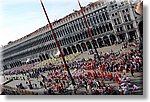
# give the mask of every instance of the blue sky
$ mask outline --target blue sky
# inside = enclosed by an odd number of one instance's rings
[[[47,21],[44,14],[39,0],[0,0],[0,46],[2,45],[6,45],[9,41],[13,41],[26,35],[47,24]],[[78,0],[43,0],[44,3],[48,13],[50,20],[53,21],[56,19],[57,19],[61,18],[70,13],[74,11],[72,10],[78,10],[79,8],[77,1]],[[84,6],[88,4],[89,2],[93,2],[97,0],[80,0],[81,4]]]

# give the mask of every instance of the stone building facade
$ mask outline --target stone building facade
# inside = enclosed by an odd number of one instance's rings
[[[104,46],[109,46],[119,42],[130,41],[132,41],[136,39],[140,39],[143,35],[139,26],[143,20],[142,16],[137,14],[136,15],[135,9],[136,5],[139,0],[120,0],[118,1],[114,0],[106,1],[102,0],[90,4],[82,8],[85,15],[91,32],[93,36],[94,40],[91,41],[86,28],[82,15],[80,11],[75,11],[72,13],[68,15],[63,18],[53,22],[52,24],[56,35],[58,40],[61,47],[62,52],[66,55],[78,52],[83,52],[93,48],[93,46],[91,42],[95,42],[94,43],[98,49]],[[11,42],[7,45],[3,47],[3,68],[5,69],[18,67],[23,65],[26,64],[26,61],[29,60],[28,64],[29,63],[33,63],[42,61],[51,58],[55,57],[54,56],[57,52],[57,47],[52,35],[51,30],[50,30],[48,25],[45,26],[40,28],[30,34],[27,35],[15,41]]]

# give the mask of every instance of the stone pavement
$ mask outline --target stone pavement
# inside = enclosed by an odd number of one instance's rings
[[[128,75],[131,79],[133,83],[135,83],[139,88],[140,86],[140,90],[138,90],[131,94],[143,94],[143,72],[135,72],[135,77],[132,77],[130,73],[128,73]],[[105,53],[106,52],[110,52],[111,48],[114,52],[117,52],[121,50],[122,50],[122,46],[122,44],[118,44],[120,45],[115,46],[117,45],[113,45],[108,47],[98,48],[98,52],[100,53],[101,52]],[[89,55],[88,53],[90,52],[87,51],[83,53],[79,56],[74,59],[75,60],[81,60],[82,58],[89,59],[87,58],[92,58],[93,60],[93,55]],[[26,81],[22,80],[14,80],[14,81],[7,84],[7,85],[12,87],[16,87],[16,84],[20,84],[21,83],[24,85],[26,85]],[[37,84],[38,87],[40,87],[39,82],[41,79],[40,77],[38,80],[34,78],[31,78],[32,85],[33,84]],[[104,83],[108,84],[108,83],[113,86],[116,87],[119,85],[113,81],[107,81]],[[45,90],[40,88],[38,89],[34,89],[31,91],[43,91]],[[82,88],[78,89],[78,91],[84,91],[85,89],[86,88]],[[123,52],[128,52],[130,48],[125,48],[127,49],[123,49],[125,51]],[[45,76],[47,76],[47,72],[45,73],[40,73],[43,74]],[[25,79],[27,79],[26,77]]]

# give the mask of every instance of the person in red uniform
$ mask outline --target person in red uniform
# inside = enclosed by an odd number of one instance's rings
[[[122,74],[123,71],[122,64],[119,68],[119,69]]]
[[[101,71],[104,72],[105,70],[104,65],[101,66]]]
[[[110,72],[109,76],[110,80],[110,82],[113,78],[113,74]]]
[[[92,61],[91,67],[92,71],[93,69],[94,71],[95,61]]]
[[[87,76],[88,74],[88,76],[86,77],[91,78],[92,75],[91,72],[88,72]]]
[[[119,79],[117,74],[115,72],[114,76],[116,83],[119,83]]]
[[[93,75],[94,79],[98,78],[97,77],[97,75],[95,71],[94,70]]]

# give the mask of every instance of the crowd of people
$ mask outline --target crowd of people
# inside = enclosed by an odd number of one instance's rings
[[[95,59],[83,59],[79,61],[73,61],[68,63],[71,73],[76,85],[73,85],[69,75],[64,65],[62,64],[58,65],[50,64],[43,67],[43,68],[23,70],[19,70],[8,74],[15,75],[21,75],[21,77],[16,77],[13,79],[18,80],[23,80],[27,83],[23,85],[21,82],[18,86],[17,84],[16,87],[22,89],[26,89],[27,86],[29,90],[30,89],[41,89],[43,88],[45,94],[49,95],[54,94],[84,94],[89,95],[87,94],[94,95],[123,95],[132,94],[133,91],[139,89],[139,88],[134,82],[134,80],[130,80],[135,78],[134,72],[142,72],[143,70],[143,51],[140,47],[140,43],[135,43],[137,44],[127,44],[123,46],[121,50],[115,53],[112,49],[108,52],[102,53],[104,52],[100,52],[100,60],[96,59],[96,57],[93,58]],[[34,84],[32,83],[31,79],[35,79],[38,83]],[[126,46],[128,48],[126,52],[125,50]],[[7,81],[9,78],[6,77]]]

